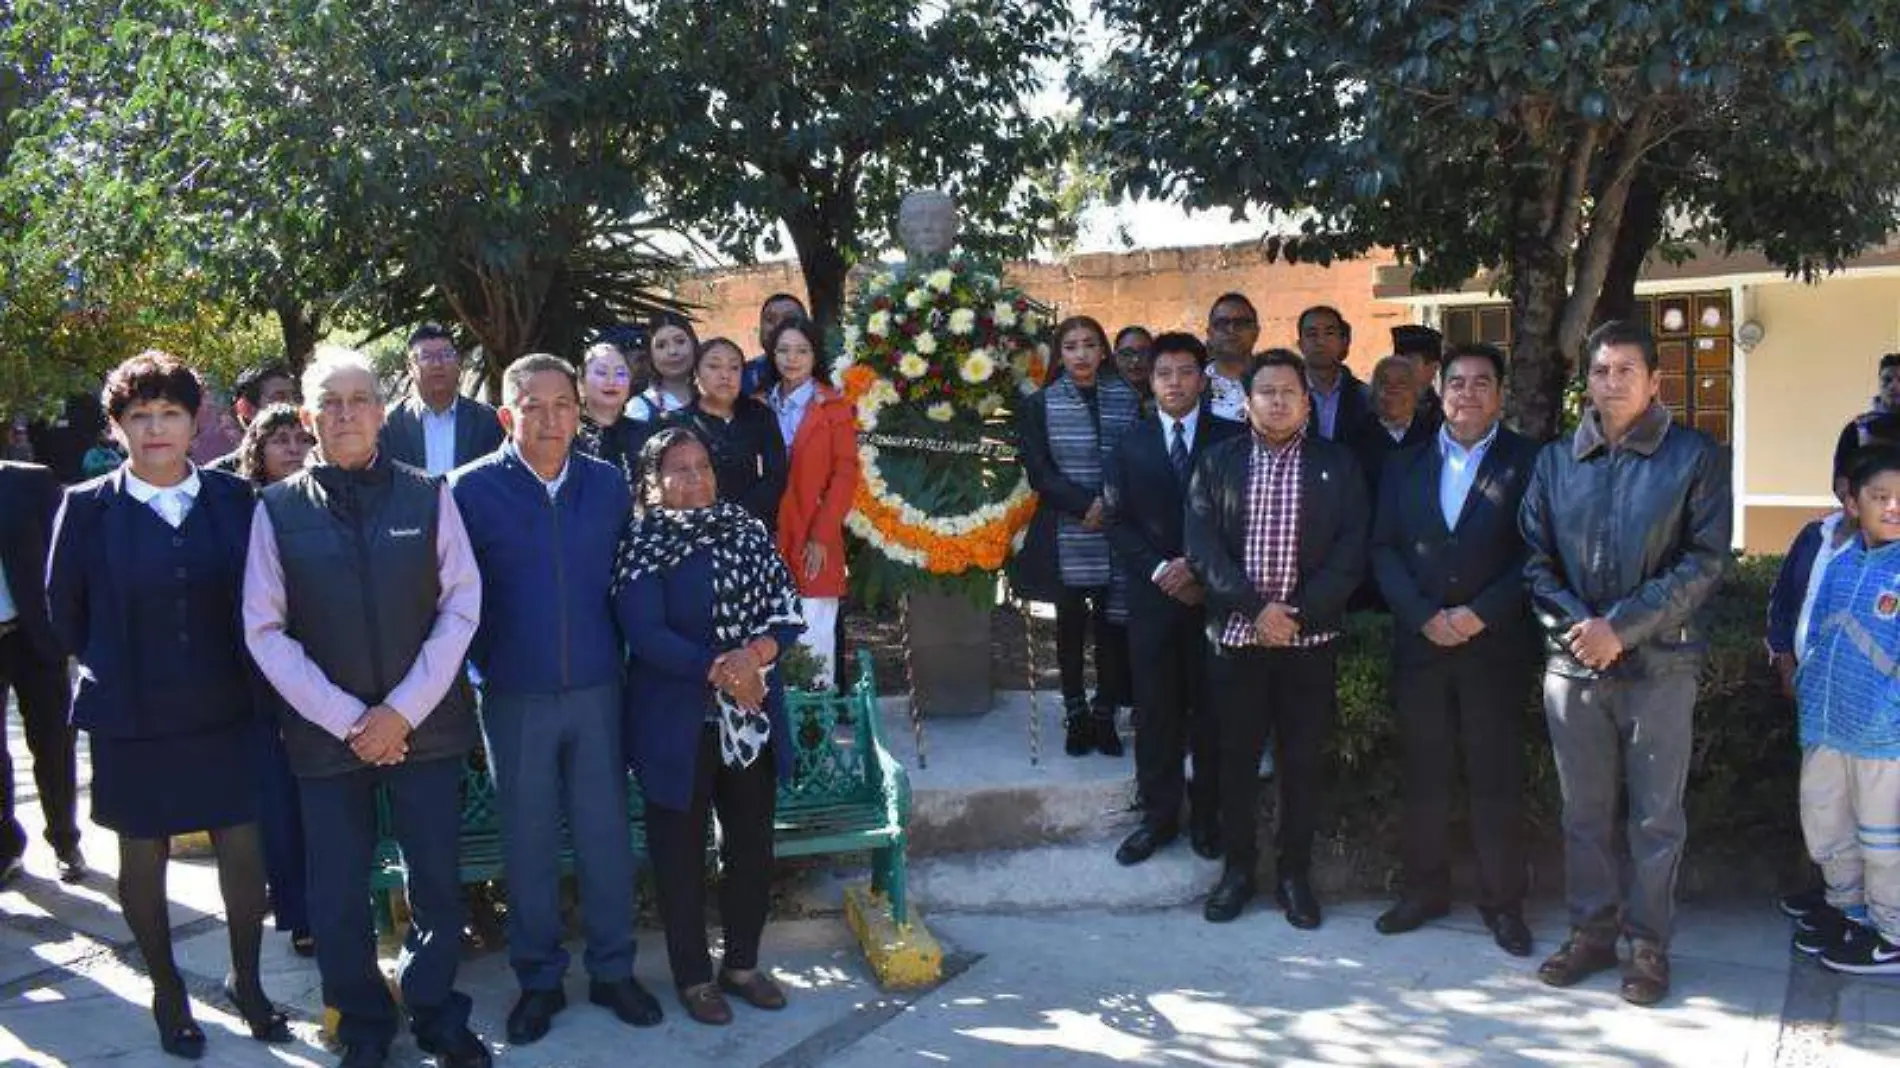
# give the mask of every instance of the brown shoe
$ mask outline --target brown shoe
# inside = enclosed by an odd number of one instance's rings
[[[715,984],[708,982],[685,988],[680,991],[681,1002],[689,1017],[700,1024],[711,1026],[723,1026],[731,1023],[733,1016],[731,1007]]]
[[[1618,961],[1614,943],[1588,934],[1580,929],[1573,929],[1570,936],[1561,947],[1542,963],[1538,971],[1539,978],[1548,985],[1555,987],[1570,987],[1591,975],[1615,967]]]
[[[1663,1000],[1668,994],[1670,982],[1670,968],[1666,951],[1659,943],[1648,941],[1634,941],[1630,958],[1623,968],[1620,992],[1623,999],[1633,1005],[1652,1006]]]
[[[771,1011],[784,1009],[787,1004],[786,996],[776,984],[760,970],[754,969],[747,978],[741,980],[735,977],[735,973],[721,969],[718,978],[718,985],[722,990],[739,998],[755,1008]]]

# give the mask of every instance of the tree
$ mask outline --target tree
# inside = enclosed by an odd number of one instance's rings
[[[1298,229],[1268,242],[1268,252],[1322,263],[1384,245],[1414,267],[1420,287],[1454,285],[1482,269],[1500,269],[1513,309],[1511,414],[1524,431],[1546,437],[1557,428],[1563,389],[1608,284],[1605,312],[1624,302],[1645,254],[1673,236],[1758,247],[1784,269],[1813,276],[1883,237],[1896,223],[1892,192],[1900,183],[1900,63],[1888,46],[1900,38],[1900,5],[1833,0],[1570,0],[1264,2],[1103,0],[1100,9],[1116,38],[1108,60],[1074,78],[1087,125],[1121,189],[1243,211],[1261,206],[1297,213]]]
[[[677,264],[650,244],[657,228],[647,203],[667,101],[626,76],[644,57],[645,17],[608,0],[489,5],[371,0],[345,5],[309,0],[280,3],[161,0],[129,13],[103,0],[81,0],[55,18],[29,1],[65,29],[51,36],[60,92],[36,113],[42,147],[31,179],[45,213],[128,221],[249,307],[278,318],[291,353],[305,352],[327,320],[346,316],[380,332],[435,318],[454,323],[483,351],[491,384],[512,358],[538,348],[575,355],[583,338],[601,325],[677,306],[660,291]],[[127,242],[97,226],[86,243],[92,255],[119,255]]]
[[[914,0],[836,0],[792,2],[686,0],[659,5],[650,56],[664,57],[634,69],[682,94],[670,130],[671,165],[662,172],[670,216],[699,225],[728,257],[750,262],[761,244],[776,252],[777,226],[783,224],[803,271],[815,317],[831,326],[839,320],[848,270],[880,246],[904,193],[918,187],[940,187],[956,196],[965,219],[964,247],[984,257],[1020,256],[1051,236],[1049,222],[1060,219],[1053,180],[1064,159],[1063,125],[1031,110],[1042,73],[1065,54],[1073,20],[1066,0],[961,0],[951,5]]]

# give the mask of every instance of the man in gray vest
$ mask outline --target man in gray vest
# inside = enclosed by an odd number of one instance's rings
[[[326,1003],[339,1011],[343,1068],[381,1068],[398,1028],[396,1007],[377,967],[367,886],[376,842],[376,793],[386,787],[396,836],[405,859],[411,919],[399,965],[402,1003],[419,1047],[447,1068],[483,1068],[491,1055],[467,1027],[470,999],[454,990],[463,917],[458,884],[459,787],[464,760],[477,738],[472,696],[463,674],[464,655],[478,624],[482,587],[466,532],[446,487],[377,453],[384,409],[377,379],[365,357],[347,350],[323,348],[303,376],[304,418],[318,441],[308,468],[267,489],[254,517],[244,589],[245,634],[251,654],[288,707],[281,726],[306,823],[310,912]]]

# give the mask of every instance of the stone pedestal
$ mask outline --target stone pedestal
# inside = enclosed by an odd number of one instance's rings
[[[916,592],[907,595],[908,656],[912,683],[920,714],[928,717],[981,716],[990,710],[992,697],[990,612],[987,606],[980,606],[963,596]]]

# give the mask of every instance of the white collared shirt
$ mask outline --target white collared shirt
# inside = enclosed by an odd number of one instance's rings
[[[438,413],[425,402],[421,404],[421,420],[425,450],[425,467],[428,474],[433,477],[444,475],[455,468],[456,414],[459,403],[459,397],[445,410]]]
[[[783,393],[782,383],[771,391],[770,398],[785,445],[790,449],[815,393],[815,381],[809,379],[787,395]]]
[[[1171,451],[1174,439],[1174,425],[1178,422],[1182,425],[1185,444],[1191,455],[1196,437],[1200,409],[1198,405],[1185,416],[1178,420],[1157,408],[1156,413],[1162,426],[1164,452]]]
[[[1468,450],[1450,435],[1448,427],[1441,426],[1437,437],[1442,460],[1439,489],[1441,511],[1447,530],[1454,530],[1476,478],[1484,458],[1497,436],[1498,425],[1494,424],[1490,431]]]
[[[0,561],[0,623],[6,623],[16,620],[19,614],[17,604],[11,591],[4,563]]]
[[[542,484],[551,502],[556,498],[560,489],[568,476],[572,460],[571,451],[553,480],[543,479],[530,463],[522,456],[513,441],[509,441],[504,446],[510,456]]]
[[[134,474],[128,464],[124,469],[125,491],[136,500],[147,505],[169,525],[176,529],[180,527],[190,511],[201,488],[201,482],[196,465],[191,466],[187,477],[176,485],[161,488],[144,481]]]

